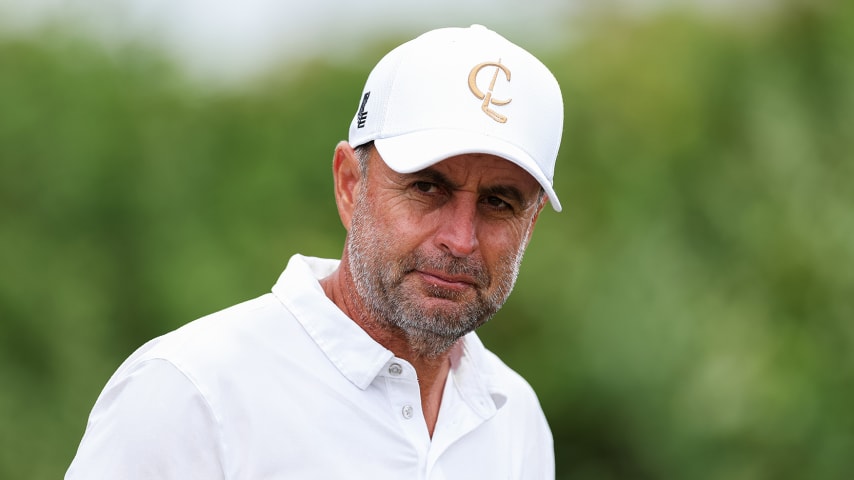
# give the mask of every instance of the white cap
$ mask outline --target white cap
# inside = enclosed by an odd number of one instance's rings
[[[561,206],[553,187],[553,175],[563,127],[563,104],[559,85],[549,70],[531,54],[483,26],[475,25],[469,28],[446,28],[430,31],[392,50],[375,66],[367,81],[349,131],[349,143],[355,147],[372,141],[388,166],[399,173],[412,173],[453,156],[471,153],[492,154],[514,162],[534,177],[545,190],[554,209],[560,212]]]

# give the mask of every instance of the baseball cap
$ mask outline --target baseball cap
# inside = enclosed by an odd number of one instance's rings
[[[555,212],[562,209],[553,187],[554,168],[563,129],[563,103],[559,85],[550,71],[530,53],[483,26],[474,25],[468,28],[444,28],[430,31],[397,47],[380,60],[369,75],[349,130],[349,143],[355,147],[372,141],[387,165],[399,173],[410,173],[423,169],[452,156],[473,153],[492,154],[513,162],[533,176],[544,189]]]

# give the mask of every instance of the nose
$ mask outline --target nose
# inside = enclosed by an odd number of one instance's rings
[[[477,224],[477,207],[476,202],[457,199],[446,204],[442,214],[439,219],[439,225],[435,239],[439,247],[455,257],[461,258],[469,256],[478,249]]]

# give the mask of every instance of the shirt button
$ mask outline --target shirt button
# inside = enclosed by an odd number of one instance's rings
[[[403,417],[408,420],[412,418],[414,414],[414,408],[410,405],[404,405],[401,412]]]
[[[396,376],[402,375],[401,374],[403,370],[401,365],[397,363],[394,363],[389,366],[388,371],[391,375]]]

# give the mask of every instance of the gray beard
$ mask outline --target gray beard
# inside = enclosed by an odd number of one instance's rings
[[[415,353],[432,359],[445,352],[460,338],[488,321],[502,306],[512,290],[516,280],[524,251],[524,243],[519,250],[500,259],[495,276],[490,275],[480,258],[460,258],[447,254],[425,254],[416,250],[401,258],[394,258],[386,252],[386,247],[394,244],[395,239],[376,226],[366,199],[359,198],[354,209],[347,247],[350,268],[358,296],[372,318],[381,325],[401,330]],[[451,274],[465,274],[475,279],[477,296],[474,301],[463,302],[459,294],[442,288],[428,288],[427,293],[431,297],[457,301],[455,308],[430,309],[418,303],[418,294],[409,292],[403,282],[408,273],[425,267]],[[499,285],[489,295],[483,293],[496,280]]]

